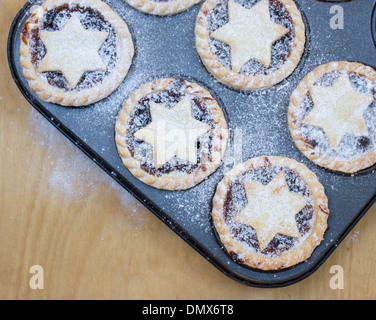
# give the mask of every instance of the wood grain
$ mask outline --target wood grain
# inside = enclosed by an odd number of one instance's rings
[[[376,206],[371,210],[328,260],[314,275],[292,286],[278,289],[257,289],[238,284],[217,270],[122,189],[34,111],[18,90],[11,77],[6,58],[6,39],[13,18],[26,0],[0,0],[0,41],[1,45],[0,66],[0,269],[0,299],[376,299],[376,239]],[[32,290],[28,284],[31,276],[29,272],[32,265],[41,265],[44,269],[44,290]],[[343,290],[331,290],[330,285],[330,268],[335,265],[342,266],[345,274]]]

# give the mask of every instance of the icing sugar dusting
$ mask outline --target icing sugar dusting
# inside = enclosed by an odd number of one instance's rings
[[[49,161],[45,165],[52,166],[49,171],[48,183],[51,189],[59,188],[62,197],[71,202],[82,198],[101,187],[113,194],[118,198],[119,204],[119,211],[121,211],[132,225],[135,231],[143,229],[148,219],[146,215],[148,212],[143,205],[116,182],[112,179],[74,145],[71,143],[33,108],[31,107],[29,117],[30,130],[26,133],[32,138],[33,144],[38,144],[47,149],[48,153],[52,153],[48,157]],[[208,223],[208,218],[207,214],[211,211],[211,202],[207,202],[207,195],[214,192],[216,186],[220,178],[223,174],[223,169],[219,169],[217,173],[218,177],[215,179],[208,179],[190,191],[190,197],[182,197],[180,192],[172,193],[168,192],[163,196],[169,201],[174,202],[174,210],[184,212],[184,214],[179,214],[174,217],[178,222],[184,221],[188,226],[201,229],[203,233],[211,233],[211,227]],[[206,209],[198,211],[198,207]],[[194,204],[191,203],[194,198]]]
[[[280,256],[284,251],[289,250],[296,245],[302,242],[311,233],[315,219],[313,212],[314,202],[312,196],[312,192],[310,188],[297,172],[286,168],[282,168],[265,166],[265,167],[256,168],[249,172],[238,177],[234,177],[234,182],[228,192],[224,213],[225,222],[229,227],[231,234],[240,242],[248,246],[250,250],[255,250],[266,256]],[[281,170],[285,171],[286,178],[286,182],[290,191],[305,198],[307,204],[296,217],[297,225],[302,238],[296,239],[278,234],[266,249],[260,250],[258,243],[257,236],[254,229],[249,226],[238,223],[234,217],[246,207],[248,203],[246,193],[243,182],[248,181],[262,185],[268,185],[277,175]]]
[[[58,188],[63,197],[72,202],[77,199],[81,198],[96,190],[100,187],[105,186],[105,190],[114,194],[118,198],[119,204],[119,208],[129,220],[135,229],[143,228],[146,219],[144,206],[139,202],[123,188],[106,174],[91,160],[72,144],[50,124],[34,109],[30,109],[29,118],[30,130],[26,133],[32,138],[33,144],[38,144],[47,149],[49,161],[44,165],[50,166],[48,181],[50,188]]]
[[[274,43],[271,49],[272,60],[270,66],[266,67],[258,61],[252,59],[241,68],[241,74],[248,76],[254,76],[272,73],[279,69],[287,59],[293,48],[295,32],[294,25],[290,16],[287,11],[278,0],[274,0],[269,3],[270,11],[271,21],[291,31],[290,32]],[[208,20],[208,30],[210,34],[229,23],[228,5],[228,1],[224,0],[219,2],[217,6],[209,13]],[[209,37],[209,43],[211,50],[222,64],[222,65],[231,70],[233,67],[231,64],[231,51],[230,46],[221,41],[217,40],[212,37]],[[253,8],[257,3],[257,1],[252,1],[236,0],[235,2],[247,9]],[[256,30],[263,30],[262,21],[253,21],[253,28]]]
[[[314,106],[311,96],[308,93],[304,98],[300,107],[295,114],[297,117],[297,122],[301,127],[301,131],[308,144],[320,152],[332,157],[358,159],[375,147],[376,139],[376,132],[375,103],[371,104],[364,114],[365,123],[369,132],[369,136],[358,136],[351,134],[345,135],[339,144],[337,151],[331,148],[329,141],[325,133],[322,129],[315,127],[302,125],[302,123]],[[370,94],[375,96],[376,86],[368,79],[362,76],[353,74],[349,74],[350,80],[356,91],[356,92]],[[329,73],[320,79],[314,84],[317,86],[328,87],[333,85],[338,79],[340,74],[338,71]],[[336,121],[333,121],[333,125],[335,125]]]
[[[47,32],[54,32],[63,30],[67,27],[68,23],[72,17],[77,17],[85,30],[92,31],[98,31],[107,33],[108,37],[100,48],[99,55],[107,69],[104,71],[86,72],[79,82],[77,86],[73,89],[65,79],[61,72],[45,72],[44,74],[51,85],[70,91],[79,91],[89,89],[99,83],[102,83],[103,79],[109,75],[114,68],[118,59],[117,54],[117,45],[116,34],[110,23],[98,12],[88,7],[77,5],[62,5],[46,14],[43,31]],[[31,50],[32,60],[36,68],[40,66],[43,60],[46,56],[46,48],[38,33],[40,28],[36,28],[31,37]],[[49,55],[53,55],[53,50],[49,50]]]

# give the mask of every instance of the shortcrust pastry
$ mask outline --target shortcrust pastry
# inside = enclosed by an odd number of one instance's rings
[[[185,190],[193,187],[215,172],[221,164],[227,145],[228,135],[227,124],[223,112],[218,103],[207,90],[197,84],[181,79],[159,79],[143,85],[133,93],[125,103],[119,115],[116,125],[116,140],[118,151],[124,164],[132,174],[144,183],[159,189],[172,190]]]
[[[323,240],[329,214],[328,201],[323,187],[318,180],[316,175],[309,170],[306,166],[291,159],[282,157],[265,156],[252,159],[243,164],[239,165],[225,175],[224,179],[219,184],[213,202],[213,209],[212,213],[214,225],[221,241],[229,254],[236,262],[255,268],[267,271],[272,270],[279,270],[291,267],[308,259],[316,248]]]
[[[131,6],[140,11],[151,15],[162,16],[167,16],[176,14],[187,10],[202,0],[124,0]]]
[[[131,64],[134,52],[133,42],[126,23],[106,4],[99,0],[48,0],[34,10],[30,18],[26,21],[24,29],[21,35],[20,60],[24,75],[28,82],[31,89],[36,92],[41,100],[66,106],[78,106],[89,105],[105,98],[115,90],[124,79],[127,74]]]
[[[196,31],[196,47],[204,65],[217,79],[231,87],[244,90],[256,90],[271,87],[281,82],[293,73],[300,61],[304,51],[305,43],[305,26],[300,12],[292,0],[207,0],[203,5],[197,18]]]
[[[331,170],[347,173],[354,173],[373,166],[376,161],[376,118],[375,114],[376,108],[376,71],[370,67],[359,63],[343,61],[339,62],[332,62],[318,67],[307,75],[292,94],[288,115],[288,120],[291,134],[297,146],[305,156],[318,165]]]

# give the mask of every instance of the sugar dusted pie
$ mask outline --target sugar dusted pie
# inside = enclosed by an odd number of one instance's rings
[[[24,76],[28,80],[30,88],[37,93],[42,100],[66,106],[81,106],[90,104],[105,98],[115,90],[124,79],[130,67],[134,52],[133,42],[126,23],[106,4],[99,0],[48,0],[34,10],[30,18],[26,21],[24,29],[21,34],[20,59]]]
[[[116,142],[119,154],[124,164],[134,176],[144,183],[159,189],[172,190],[185,190],[193,187],[215,172],[220,165],[227,145],[228,136],[227,125],[223,112],[218,103],[207,90],[196,84],[182,79],[167,78],[169,79],[159,79],[143,85],[133,93],[125,103],[119,114],[116,126]]]
[[[253,90],[266,88],[276,85],[293,73],[301,59],[305,45],[305,27],[302,17],[293,0],[205,0],[197,19],[196,30],[196,47],[205,67],[220,81],[232,87],[244,90]]]
[[[124,0],[131,6],[138,10],[148,14],[160,16],[164,16],[173,15],[184,11],[190,8],[194,5],[200,2],[202,0]]]
[[[329,215],[328,202],[325,192],[316,175],[309,170],[306,166],[291,159],[282,157],[263,156],[258,158],[254,158],[228,172],[218,186],[213,202],[213,209],[212,213],[214,225],[221,241],[232,258],[237,262],[253,268],[264,270],[278,270],[288,268],[307,260],[322,241],[327,227],[327,220]]]
[[[288,114],[288,118],[291,134],[298,148],[302,151],[304,155],[318,165],[333,170],[348,173],[354,173],[373,166],[376,161],[376,118],[375,114],[376,108],[376,71],[370,67],[357,63],[342,61],[340,62],[332,62],[318,67],[304,78],[292,95]]]

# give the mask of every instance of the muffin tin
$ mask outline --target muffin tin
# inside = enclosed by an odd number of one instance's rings
[[[106,99],[87,107],[79,108],[67,108],[41,101],[29,88],[19,62],[20,34],[33,6],[40,4],[40,0],[27,2],[15,18],[10,30],[8,45],[8,59],[13,78],[25,98],[61,132],[104,170],[206,259],[229,277],[246,285],[268,288],[288,286],[306,278],[318,269],[363,216],[376,200],[376,175],[373,167],[354,175],[339,174],[316,166],[302,155],[295,145],[290,135],[287,122],[287,112],[291,94],[305,75],[318,66],[327,62],[343,60],[360,62],[376,68],[375,34],[376,24],[374,9],[376,0],[331,1],[295,0],[301,11],[306,25],[306,49],[300,64],[291,76],[275,87],[247,93],[230,88],[216,81],[204,67],[196,50],[194,30],[201,3],[182,13],[167,17],[152,16],[137,11],[121,0],[105,0],[128,24],[135,44],[136,52],[131,68],[125,80],[115,92]],[[232,154],[241,151],[242,158],[237,161],[245,161],[256,156],[269,155],[290,157],[305,164],[316,174],[326,190],[331,212],[325,239],[306,262],[282,271],[266,272],[249,268],[234,262],[224,249],[219,241],[211,220],[212,201],[216,187],[224,175],[233,165]],[[208,90],[217,100],[224,111],[231,131],[230,153],[219,170],[202,183],[191,190],[172,192],[158,190],[143,184],[133,177],[122,163],[115,145],[115,122],[124,102],[136,88],[154,79],[168,77],[183,78],[201,85]],[[344,29],[331,29],[330,24],[330,7],[337,4],[342,5],[345,14]],[[243,145],[235,143],[241,132]]]

